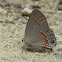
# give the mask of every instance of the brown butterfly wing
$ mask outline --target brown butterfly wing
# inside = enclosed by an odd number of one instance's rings
[[[53,31],[49,28],[45,17],[42,13],[39,12],[41,11],[35,10],[31,13],[31,14],[29,18],[29,20],[26,27],[25,34],[25,43],[27,43],[33,47],[31,48],[39,49],[43,49],[41,48],[45,46],[45,39],[48,39],[49,43],[49,44],[51,44],[47,47],[52,48],[50,45],[51,45],[53,44],[51,42],[55,41],[54,40],[52,36]],[[43,34],[41,34],[42,31]],[[47,38],[45,38],[46,35]],[[51,32],[50,33],[50,31],[51,31]],[[54,35],[54,34],[53,33],[53,35]]]

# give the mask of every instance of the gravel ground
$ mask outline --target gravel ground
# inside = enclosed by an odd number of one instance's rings
[[[58,10],[57,8],[58,4],[58,0],[0,0],[0,62],[62,62],[62,11]],[[49,27],[53,30],[57,40],[56,39],[57,45],[54,49],[53,52],[47,53],[49,52],[44,53],[44,52],[42,53],[38,52],[34,52],[28,51],[23,49],[22,47],[24,44],[21,40],[24,36],[26,25],[28,21],[30,13],[35,9],[35,8],[41,11],[45,16],[47,20]]]

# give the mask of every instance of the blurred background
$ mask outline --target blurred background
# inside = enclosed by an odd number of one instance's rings
[[[0,62],[62,62],[62,0],[0,0]],[[24,37],[26,25],[28,21],[29,17],[29,16],[34,9],[38,9],[39,11],[43,13],[47,20],[49,26],[53,31],[55,35],[56,39],[57,45],[54,49],[53,52],[49,53],[45,52],[47,53],[32,52],[28,52],[30,51],[23,50],[22,45],[23,47],[23,42],[20,40]]]

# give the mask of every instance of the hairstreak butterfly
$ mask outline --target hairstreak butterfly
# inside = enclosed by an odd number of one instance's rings
[[[56,40],[53,32],[49,27],[47,21],[45,17],[40,11],[36,10],[34,10],[31,14],[29,18],[29,20],[27,24],[25,32],[25,36],[24,40],[25,44],[29,47],[26,48],[38,49],[37,50],[39,49],[40,50],[47,48],[48,49],[53,49],[53,48],[56,44]]]

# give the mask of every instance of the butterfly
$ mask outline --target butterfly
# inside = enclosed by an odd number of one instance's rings
[[[56,46],[56,40],[55,36],[53,32],[49,27],[46,19],[44,15],[38,10],[34,10],[31,14],[27,23],[27,25],[25,31],[25,35],[24,39],[25,45],[29,46],[27,48],[35,49],[39,50],[48,49],[54,49],[52,48]]]

